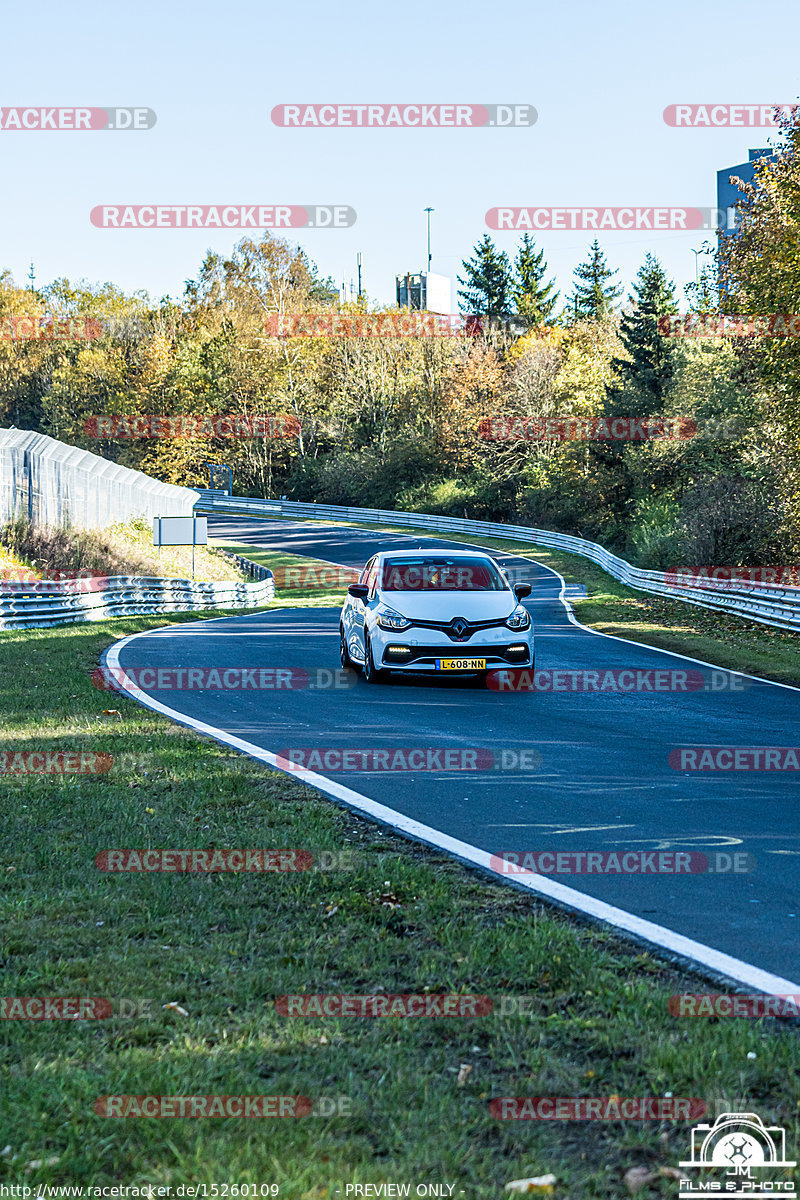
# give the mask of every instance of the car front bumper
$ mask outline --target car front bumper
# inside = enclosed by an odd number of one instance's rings
[[[485,631],[464,642],[454,642],[437,630],[412,629],[405,634],[384,630],[377,626],[369,635],[376,665],[388,669],[440,674],[452,673],[437,667],[437,660],[444,659],[471,660],[485,660],[485,670],[532,666],[534,652],[534,637],[532,629],[516,631],[503,627]]]

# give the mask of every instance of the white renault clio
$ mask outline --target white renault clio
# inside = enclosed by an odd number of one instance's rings
[[[363,569],[358,584],[350,584],[340,617],[340,659],[343,667],[361,666],[366,682],[383,682],[391,670],[424,674],[482,673],[506,667],[534,667],[534,634],[530,615],[519,601],[531,593],[530,583],[512,586],[499,565],[485,552],[466,550],[421,550],[409,551],[386,551],[374,555]]]

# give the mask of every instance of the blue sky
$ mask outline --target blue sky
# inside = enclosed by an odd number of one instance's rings
[[[675,102],[744,103],[792,102],[799,94],[800,8],[774,0],[644,5],[633,0],[579,0],[559,5],[533,2],[494,10],[482,1],[325,4],[310,0],[295,7],[243,0],[76,6],[44,0],[29,9],[13,4],[4,15],[1,105],[147,105],[159,114],[156,128],[146,132],[0,132],[3,173],[1,264],[22,284],[33,259],[38,283],[64,276],[179,297],[209,247],[225,255],[244,231],[106,230],[91,226],[89,211],[100,203],[349,204],[359,216],[350,230],[299,230],[293,237],[335,281],[355,279],[357,251],[363,252],[363,285],[376,302],[394,302],[394,274],[425,267],[427,205],[432,206],[433,269],[454,278],[484,232],[484,212],[495,205],[714,205],[717,169],[746,160],[749,147],[767,146],[767,129],[675,129],[663,123],[662,109]],[[539,111],[532,129],[283,129],[271,124],[271,107],[287,102],[530,103]],[[657,254],[680,289],[692,278],[703,233],[613,233],[599,237],[627,289],[647,250]],[[592,233],[563,231],[537,237],[562,291],[570,290],[573,268],[585,257]],[[513,253],[519,235],[494,234],[499,245]]]

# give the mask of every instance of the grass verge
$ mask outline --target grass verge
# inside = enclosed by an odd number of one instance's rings
[[[356,1183],[453,1184],[453,1196],[494,1200],[508,1180],[554,1173],[556,1198],[627,1197],[624,1174],[633,1167],[673,1168],[689,1146],[686,1122],[498,1121],[489,1113],[489,1100],[498,1096],[673,1096],[703,1098],[711,1109],[753,1110],[768,1124],[787,1125],[787,1145],[797,1146],[800,1052],[796,1030],[767,1021],[678,1019],[666,1010],[670,993],[704,991],[689,974],[639,952],[611,933],[590,929],[431,850],[415,846],[320,798],[304,786],[88,682],[103,649],[124,635],[196,618],[178,614],[47,630],[0,632],[4,751],[106,751],[114,763],[103,775],[1,775],[5,835],[0,848],[1,953],[4,996],[109,997],[116,1015],[101,1021],[0,1020],[2,1071],[0,1177],[17,1185],[277,1184],[283,1197],[323,1200]],[[106,874],[93,865],[99,850],[114,848],[288,847],[351,853],[350,868],[278,874]],[[524,995],[528,1012],[470,1018],[281,1017],[273,1001],[283,993],[379,993]],[[105,1095],[304,1095],[337,1113],[290,1120],[107,1119],[94,1114],[95,1098]],[[656,1177],[639,1196],[675,1196],[676,1180]],[[118,1015],[122,999],[134,1004],[135,1017]]]
[[[328,607],[342,604],[346,590],[347,580],[338,568],[321,560],[258,547],[215,539],[212,547],[241,555],[271,570],[275,577],[276,600],[270,607],[301,604],[305,607]]]

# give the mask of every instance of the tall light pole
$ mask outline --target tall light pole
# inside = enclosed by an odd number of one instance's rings
[[[696,263],[696,287],[699,286],[699,278],[698,271],[699,255],[705,254],[705,250],[702,247],[700,250],[692,249],[692,253],[695,255]]]
[[[431,219],[430,214],[435,210],[431,207],[427,207],[423,210],[427,213],[427,270],[430,274],[431,266]]]

